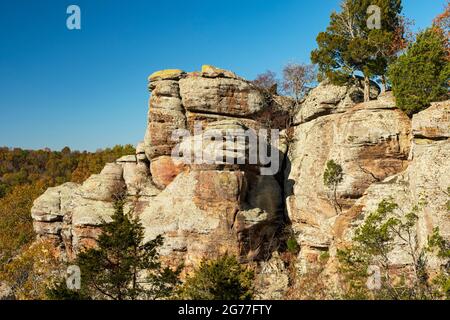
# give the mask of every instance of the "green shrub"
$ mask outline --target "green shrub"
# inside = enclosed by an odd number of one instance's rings
[[[299,245],[295,237],[296,236],[291,236],[287,241],[286,243],[288,252],[293,253],[298,253],[299,249]]]
[[[411,45],[405,54],[399,57],[396,62],[389,67],[388,75],[391,82],[394,94],[396,98],[397,106],[410,116],[427,108],[431,102],[444,100],[448,98],[450,71],[450,67],[447,50],[448,46],[448,40],[442,32],[435,28],[431,28],[424,31],[417,36],[416,42]]]
[[[364,221],[355,231],[352,246],[338,250],[337,255],[339,262],[339,272],[343,283],[343,299],[354,299],[441,299],[450,296],[450,276],[448,266],[450,255],[450,243],[441,236],[438,228],[434,229],[433,234],[429,237],[427,246],[423,248],[417,243],[415,234],[420,213],[423,204],[416,205],[410,212],[404,212],[390,198],[380,202],[376,210],[368,214]],[[396,267],[389,258],[395,248],[399,248],[408,259],[410,268],[406,268],[399,274],[391,273]],[[380,288],[373,290],[369,290],[366,285],[369,275],[368,268],[372,265],[379,267],[381,275]],[[431,274],[427,268],[427,252],[442,260],[444,266],[437,275]]]
[[[181,298],[191,300],[250,300],[253,295],[253,288],[254,272],[248,268],[239,264],[238,260],[233,256],[226,255],[214,260],[206,260],[202,261],[198,269],[190,276],[186,280],[181,289]]]

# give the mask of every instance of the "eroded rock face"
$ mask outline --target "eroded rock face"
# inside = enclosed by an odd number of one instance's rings
[[[418,138],[435,139],[439,139],[444,140],[450,138],[450,106],[448,102],[440,102],[438,103],[434,103],[426,110],[415,115],[412,123],[413,127],[413,131],[414,135]]]
[[[249,260],[258,259],[270,248],[266,248],[269,244],[266,237],[273,236],[280,224],[278,217],[282,216],[281,193],[276,180],[266,184],[267,193],[265,199],[258,199],[255,195],[258,191],[257,186],[250,185],[252,180],[251,174],[241,171],[196,170],[182,172],[156,197],[149,204],[140,217],[144,226],[146,239],[150,240],[160,234],[164,234],[166,239],[162,252],[166,255],[172,255],[178,262],[182,262],[188,267],[193,266],[206,256],[214,256],[219,253],[230,252]],[[259,228],[264,231],[256,232],[254,228]]]
[[[414,206],[425,200],[427,204],[420,212],[416,233],[419,245],[423,247],[435,227],[439,226],[441,235],[449,239],[450,221],[446,205],[448,198],[446,191],[450,183],[449,159],[450,153],[448,117],[450,101],[435,103],[428,109],[414,116],[412,121],[401,112],[395,108],[395,103],[390,93],[386,93],[373,102],[348,105],[346,111],[333,114],[322,114],[312,120],[296,126],[288,153],[290,164],[286,171],[286,207],[301,248],[298,264],[301,271],[307,270],[308,266],[316,264],[321,253],[327,251],[334,255],[339,247],[350,243],[355,230],[369,213],[374,211],[382,200],[390,199],[399,205],[399,212],[410,212]],[[343,180],[337,187],[337,200],[342,209],[336,210],[330,191],[324,184],[323,176],[327,160],[333,160],[343,167]],[[391,264],[404,267],[410,263],[410,257],[400,247],[396,247],[390,255]],[[339,95],[344,91],[335,90],[336,100],[344,101],[348,99]],[[430,265],[436,267],[439,263],[430,258]],[[333,270],[334,259],[330,259],[329,269]]]
[[[449,138],[450,126],[446,130],[442,123],[448,120],[448,113],[450,109],[450,101],[433,104],[430,108],[415,115],[412,120],[412,125],[414,136],[412,142],[412,149],[408,168],[403,172],[371,185],[362,198],[355,204],[361,208],[360,214],[363,218],[367,212],[373,211],[381,200],[390,198],[397,203],[402,211],[408,212],[415,206],[425,202],[425,207],[418,212],[419,218],[416,234],[420,245],[425,246],[428,237],[435,227],[439,227],[441,235],[446,238],[450,238],[450,217],[447,206],[448,196],[447,189],[450,185],[450,142]],[[391,258],[402,259],[395,255]],[[352,233],[348,229],[347,236]],[[423,138],[427,136],[431,138]]]
[[[186,121],[179,91],[179,87],[178,80],[167,80],[164,78],[150,76],[150,83],[149,88],[153,92],[149,102],[148,121],[147,131],[145,135],[143,148],[148,159],[152,159],[164,155],[170,155],[172,149],[175,145],[176,141],[172,141],[172,131],[179,129],[186,129]]]
[[[147,128],[144,140],[137,145],[136,154],[123,157],[105,167],[100,174],[92,176],[81,185],[69,183],[48,190],[35,201],[32,211],[35,231],[40,236],[54,240],[68,259],[72,259],[84,248],[94,246],[100,231],[99,226],[113,215],[115,194],[119,191],[125,193],[129,200],[126,206],[139,216],[145,229],[145,240],[150,240],[161,234],[166,238],[161,253],[165,260],[177,266],[182,261],[188,270],[205,257],[213,257],[225,252],[237,254],[243,262],[257,262],[261,271],[257,278],[259,298],[282,299],[289,283],[289,271],[277,252],[286,248],[286,226],[301,246],[296,265],[302,271],[315,264],[323,252],[329,252],[331,258],[327,270],[333,274],[336,249],[350,242],[355,229],[383,199],[391,198],[405,211],[410,210],[425,194],[430,200],[420,213],[416,236],[422,246],[435,226],[439,226],[442,235],[450,239],[450,222],[446,205],[448,198],[446,191],[450,184],[450,101],[435,103],[428,109],[410,119],[395,107],[395,101],[389,92],[379,96],[376,87],[372,91],[373,101],[361,103],[362,91],[357,86],[341,87],[324,82],[311,91],[302,103],[293,120],[288,115],[295,105],[291,98],[267,94],[232,72],[205,65],[200,72],[187,73],[177,69],[159,71],[149,76],[150,99]],[[232,140],[212,137],[206,133],[253,132],[269,128],[282,130],[277,148],[267,141],[270,150],[279,154],[280,164],[270,176],[261,174],[267,164],[258,161],[250,164],[249,145],[236,134]],[[343,178],[336,191],[336,205],[333,192],[324,185],[323,174],[329,159],[343,166]],[[199,153],[214,163],[183,161],[183,157]],[[394,250],[393,262],[400,265],[407,263],[407,257]],[[186,138],[180,143],[180,135],[172,137],[176,129]]]
[[[275,96],[270,97],[249,82],[228,71],[210,66],[203,66],[202,72],[188,73],[175,69],[159,71],[149,76],[149,88],[152,94],[149,102],[148,123],[144,141],[137,145],[136,154],[120,158],[115,163],[107,164],[100,174],[92,176],[81,185],[67,184],[49,190],[35,202],[33,209],[36,232],[43,237],[52,237],[59,241],[69,260],[83,249],[94,245],[102,223],[109,220],[114,211],[114,199],[117,192],[125,192],[131,201],[127,206],[140,216],[145,229],[146,241],[162,234],[166,239],[162,252],[166,259],[175,263],[183,262],[188,268],[205,256],[213,256],[225,252],[235,253],[245,261],[263,259],[277,246],[276,235],[284,221],[282,187],[273,176],[260,176],[260,163],[248,164],[248,147],[244,141],[225,140],[221,137],[230,133],[234,137],[249,129],[268,128],[268,123],[262,120],[268,117],[269,108],[278,115],[280,125],[284,125],[292,99]],[[174,149],[185,155],[201,151],[201,161],[186,162],[172,156]],[[177,130],[192,136],[181,144],[171,134]],[[199,130],[206,130],[220,134],[216,141]],[[218,155],[217,150],[224,150],[222,161]],[[211,164],[204,162],[206,158],[212,160]],[[202,143],[199,150],[197,144],[198,139]]]
[[[177,257],[188,265],[195,263],[204,255],[213,252],[225,252],[228,248],[237,253],[236,247],[233,242],[236,238],[232,231],[232,223],[239,206],[240,191],[239,187],[242,183],[242,178],[239,172],[186,172],[180,174],[159,196],[154,199],[144,211],[141,217],[145,230],[145,237],[149,240],[160,234],[164,234],[166,239],[162,254],[169,255],[174,252],[179,253]],[[227,190],[217,198],[219,190]],[[188,256],[184,256],[186,252],[190,252]],[[201,188],[206,188],[201,190],[206,192],[200,192]]]
[[[149,165],[147,160],[138,160],[140,151],[138,147],[138,155],[131,155],[120,158],[114,163],[108,163],[99,174],[93,175],[82,184],[66,183],[60,186],[48,189],[42,196],[35,200],[31,211],[35,231],[39,237],[49,238],[59,245],[64,258],[71,260],[82,250],[95,245],[95,241],[100,233],[100,227],[104,222],[108,222],[114,211],[114,202],[116,194],[126,191],[134,210],[138,213],[148,204],[149,200],[159,194],[160,190],[153,184],[149,172]]]
[[[408,117],[394,107],[393,101],[379,100],[347,107],[347,112],[322,116],[310,121],[296,126],[293,133],[292,142],[289,146],[288,156],[290,165],[286,170],[286,206],[295,231],[299,233],[299,242],[305,246],[325,249],[333,242],[333,229],[336,218],[341,214],[340,210],[336,210],[332,193],[324,184],[323,175],[328,161],[332,160],[341,165],[344,173],[343,180],[337,187],[337,200],[343,212],[349,210],[371,184],[384,179],[406,169],[410,150],[410,122]]]
[[[333,85],[328,81],[324,81],[318,85],[315,89],[311,91],[303,102],[300,110],[294,118],[294,124],[299,124],[308,122],[322,116],[326,115],[346,112],[346,111],[357,103],[363,102],[364,96],[363,90],[359,87],[355,85],[350,87]],[[371,99],[377,99],[379,93],[379,89],[372,85],[370,93]]]
[[[180,81],[180,92],[183,100],[183,104],[187,111],[201,113],[209,113],[225,115],[232,115],[244,117],[249,116],[261,111],[266,105],[266,101],[262,92],[249,83],[240,79],[222,78],[210,78],[191,76]]]

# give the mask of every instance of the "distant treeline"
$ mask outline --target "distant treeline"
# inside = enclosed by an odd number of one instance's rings
[[[30,212],[33,201],[43,193],[47,188],[71,181],[80,183],[87,179],[90,175],[99,173],[107,162],[112,162],[123,155],[134,154],[135,150],[132,145],[118,146],[94,152],[86,152],[72,151],[67,147],[60,151],[42,150],[23,150],[19,148],[12,149],[5,147],[0,148],[0,266],[17,253],[32,241],[34,237]]]
[[[117,146],[94,152],[86,152],[72,151],[67,146],[60,151],[52,151],[48,149],[42,150],[25,150],[18,148],[14,148],[0,147],[0,198],[6,195],[14,186],[41,182],[48,186],[58,185],[69,181],[81,183],[92,174],[99,173],[105,164],[113,161],[123,155],[134,154],[136,149],[131,145],[122,146],[118,145]]]

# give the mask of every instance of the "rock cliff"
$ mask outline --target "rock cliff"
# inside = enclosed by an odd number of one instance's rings
[[[282,183],[281,175],[260,175],[264,164],[248,162],[248,148],[243,140],[239,142],[212,139],[204,132],[213,132],[219,135],[250,130],[256,134],[258,130],[276,127],[282,129],[287,124],[289,108],[293,105],[291,99],[278,96],[272,96],[231,72],[204,65],[201,72],[186,73],[180,70],[166,70],[154,73],[149,78],[149,89],[151,93],[148,115],[148,124],[144,141],[138,144],[136,154],[123,157],[105,167],[100,174],[92,176],[81,185],[69,183],[47,190],[44,195],[35,201],[32,212],[36,234],[54,240],[69,260],[84,248],[94,245],[101,223],[108,220],[113,212],[114,195],[124,191],[134,214],[139,215],[144,226],[146,239],[152,239],[161,233],[166,240],[161,253],[174,262],[182,262],[188,267],[194,265],[203,257],[227,251],[238,255],[245,261],[265,259],[279,244],[278,234],[285,223]],[[201,141],[200,151],[202,158],[215,157],[215,150],[224,149],[226,158],[208,163],[196,160],[191,163],[172,157],[173,149],[185,154],[198,152],[195,144]],[[172,134],[177,131],[190,136],[181,143]],[[278,166],[273,173],[281,172]],[[224,161],[230,158],[235,161]]]
[[[279,297],[289,281],[276,252],[285,249],[287,227],[296,237],[301,249],[297,258],[300,271],[316,263],[321,253],[329,252],[332,257],[340,245],[350,241],[353,231],[383,198],[391,197],[405,210],[411,209],[424,196],[430,198],[419,217],[417,236],[422,246],[435,226],[439,226],[443,236],[450,239],[450,221],[446,205],[450,183],[450,101],[436,103],[411,119],[395,107],[395,100],[389,92],[381,95],[374,87],[371,94],[374,101],[361,103],[362,90],[358,87],[340,87],[324,82],[310,92],[293,117],[289,115],[294,105],[292,99],[267,93],[232,72],[205,65],[201,71],[188,73],[181,70],[167,70],[156,72],[149,77],[150,96],[147,128],[143,142],[138,144],[135,155],[129,155],[105,166],[100,174],[92,176],[81,185],[69,183],[48,190],[35,201],[32,211],[35,231],[41,237],[52,239],[70,261],[84,248],[95,245],[101,223],[108,220],[113,211],[114,196],[118,193],[126,193],[129,208],[142,220],[147,241],[161,234],[166,238],[161,254],[172,263],[183,262],[188,269],[202,258],[228,252],[238,255],[243,262],[258,261],[268,289],[261,297]],[[250,160],[252,151],[246,138],[238,139],[243,132],[257,135],[265,129],[278,129],[282,131],[278,140],[267,138],[263,142],[273,156],[272,163]],[[334,160],[343,167],[344,176],[336,191],[337,208],[323,182],[323,174],[328,160]],[[230,131],[235,133],[231,139],[215,139],[204,132],[214,132],[214,136],[227,136]],[[194,155],[198,154],[214,161],[197,161]],[[217,158],[216,150],[224,150],[223,157]],[[407,263],[397,254],[397,264]],[[267,169],[272,166],[272,174],[267,174]]]

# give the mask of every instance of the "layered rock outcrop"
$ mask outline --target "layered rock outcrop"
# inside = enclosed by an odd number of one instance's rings
[[[162,233],[166,240],[160,253],[169,261],[176,263],[183,262],[188,269],[204,257],[217,255],[226,251],[238,255],[242,261],[259,261],[261,269],[261,298],[281,298],[289,280],[286,268],[276,251],[284,251],[287,228],[300,245],[298,264],[301,272],[316,263],[323,252],[328,252],[332,258],[339,246],[349,242],[355,229],[382,199],[391,198],[404,210],[409,210],[425,195],[429,200],[420,214],[417,229],[417,237],[422,246],[435,226],[439,226],[443,236],[450,239],[450,221],[446,205],[450,183],[450,101],[437,103],[410,119],[395,107],[395,100],[389,92],[381,95],[375,87],[371,90],[373,101],[361,103],[362,91],[359,87],[340,87],[324,82],[310,92],[292,118],[289,112],[294,106],[292,99],[267,93],[231,72],[205,65],[200,72],[187,73],[181,70],[167,70],[156,72],[149,77],[150,97],[147,128],[144,141],[138,144],[135,155],[123,157],[105,167],[100,174],[92,176],[81,185],[70,183],[50,189],[33,204],[32,215],[36,232],[40,237],[52,238],[69,260],[86,247],[94,245],[101,224],[109,219],[114,210],[114,195],[124,192],[129,199],[128,208],[141,218],[147,241]],[[335,196],[324,184],[323,175],[328,160],[341,164],[344,179],[338,184]],[[270,160],[252,157],[254,150],[249,140],[253,136],[274,156]],[[257,135],[265,129],[280,129],[280,139],[262,139]],[[396,264],[407,263],[400,255],[396,255]]]
[[[390,198],[399,205],[399,210],[403,212],[411,212],[415,206],[421,204],[422,209],[418,211],[418,222],[415,235],[421,247],[425,246],[428,236],[432,234],[434,228],[439,227],[440,234],[446,239],[450,239],[450,216],[447,205],[450,197],[447,190],[450,186],[450,142],[449,138],[450,130],[450,102],[435,103],[429,108],[415,115],[412,120],[412,130],[413,136],[408,166],[406,170],[371,185],[357,202],[352,215],[359,214],[362,218],[369,212],[373,211],[381,200]],[[398,253],[391,256],[394,264],[406,264],[408,258]],[[353,231],[348,226],[346,231],[340,234],[347,242]]]
[[[347,102],[347,107],[339,113],[322,115],[320,100],[312,102],[317,108],[319,115],[313,120],[299,124],[293,131],[288,153],[289,166],[286,170],[286,206],[294,231],[299,234],[299,242],[305,248],[325,250],[330,246],[335,236],[336,222],[343,212],[350,210],[371,184],[405,170],[408,165],[408,157],[410,149],[411,124],[407,116],[395,107],[392,97],[384,96],[377,100],[361,104]],[[330,159],[341,165],[344,173],[343,178],[337,189],[337,201],[341,210],[337,210],[328,188],[324,185],[323,178],[326,164]],[[314,95],[325,98],[327,102],[331,99],[352,101],[349,96],[341,97],[343,90],[335,90],[336,86],[320,86],[315,90]],[[303,108],[313,114],[308,98]],[[335,92],[337,98],[330,97],[330,92]],[[323,89],[326,93],[320,94]],[[305,254],[309,251],[303,250]]]
[[[150,199],[154,197],[160,192],[152,183],[149,174],[148,164],[144,161],[137,160],[135,155],[119,158],[115,163],[107,164],[100,174],[92,176],[82,184],[66,183],[60,186],[48,189],[42,196],[35,200],[31,211],[35,232],[41,237],[49,238],[59,247],[66,258],[70,260],[74,258],[78,252],[84,248],[94,246],[96,239],[100,233],[99,226],[108,221],[114,212],[114,197],[125,190],[135,211],[139,212],[147,205]]]
[[[81,185],[71,183],[50,189],[34,203],[32,214],[36,231],[40,236],[54,239],[70,260],[84,248],[94,245],[101,223],[108,220],[114,210],[114,196],[119,192],[125,192],[129,199],[129,207],[140,217],[145,230],[145,237],[148,241],[161,234],[166,238],[161,253],[175,263],[183,262],[188,268],[206,256],[219,254],[227,251],[237,254],[244,261],[263,259],[278,245],[277,235],[284,222],[282,186],[273,176],[262,176],[261,171],[269,163],[249,162],[249,148],[245,141],[245,134],[250,128],[255,138],[259,129],[268,128],[268,121],[272,111],[278,114],[278,126],[285,125],[292,100],[282,97],[272,96],[231,72],[204,65],[201,72],[186,73],[180,70],[166,70],[154,73],[149,78],[149,88],[152,94],[149,102],[148,123],[144,141],[137,146],[136,155],[125,156],[106,166],[100,174],[92,176]],[[263,143],[270,149],[269,139]]]

